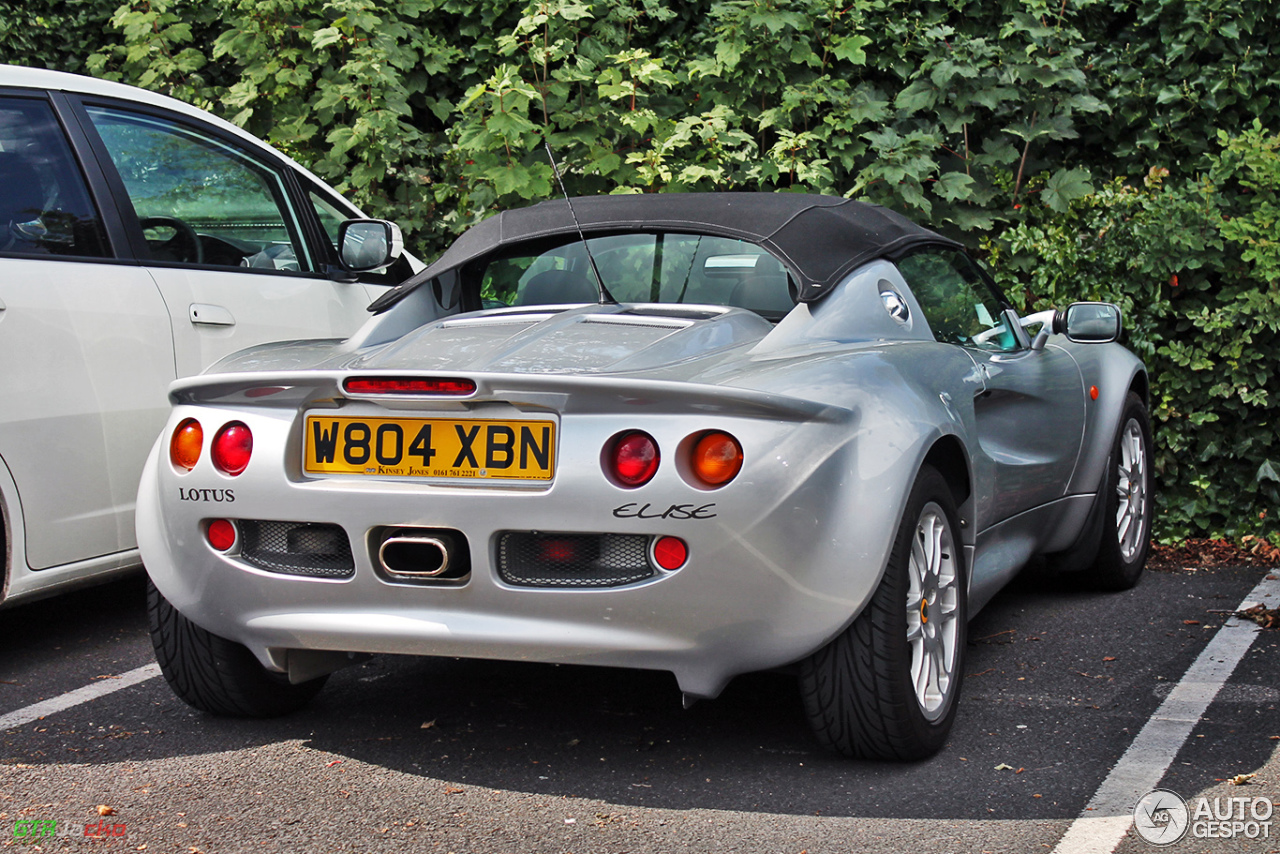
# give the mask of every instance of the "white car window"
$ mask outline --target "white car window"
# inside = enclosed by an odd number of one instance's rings
[[[18,98],[0,99],[0,252],[60,256],[109,257],[101,220],[89,197],[82,177],[49,105],[41,100]]]
[[[180,123],[148,115],[97,106],[86,109],[123,182],[145,234],[154,260],[210,266],[231,266],[270,270],[309,271],[315,269],[302,241],[281,176],[227,142]]]

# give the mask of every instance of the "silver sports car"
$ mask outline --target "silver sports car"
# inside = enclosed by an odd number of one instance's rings
[[[311,700],[330,672],[366,654],[395,653],[596,664],[672,671],[688,702],[716,696],[737,673],[792,667],[818,740],[850,756],[912,760],[939,750],[953,721],[962,680],[967,621],[1035,555],[1115,589],[1135,585],[1146,560],[1152,507],[1148,379],[1141,361],[1119,344],[1120,312],[1113,304],[1083,302],[1021,318],[962,247],[885,209],[831,196],[745,193],[612,196],[550,202],[499,214],[468,230],[434,264],[377,300],[370,322],[350,340],[286,342],[240,352],[171,387],[172,415],[146,466],[138,500],[138,539],[151,580],[151,631],[160,666],[178,696],[199,709],[226,715],[280,715]],[[367,268],[392,257],[384,240],[355,252]]]

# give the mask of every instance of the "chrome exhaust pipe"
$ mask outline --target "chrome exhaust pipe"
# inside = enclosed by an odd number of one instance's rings
[[[378,559],[383,570],[392,578],[435,578],[447,573],[450,565],[450,546],[443,539],[433,536],[401,534],[389,537],[382,542],[378,550]]]

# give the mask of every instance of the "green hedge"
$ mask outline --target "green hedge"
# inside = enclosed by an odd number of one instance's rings
[[[63,5],[35,0],[0,25],[5,60],[90,71],[167,92],[224,115],[307,163],[371,212],[399,220],[416,252],[431,257],[464,228],[494,211],[552,196],[551,173],[538,143],[549,136],[576,193],[740,189],[804,190],[851,195],[890,205],[978,247],[1010,293],[1028,309],[1085,296],[1115,300],[1125,307],[1133,345],[1152,367],[1161,501],[1159,536],[1264,533],[1280,480],[1272,399],[1276,304],[1276,130],[1280,130],[1280,26],[1268,5],[1234,0],[941,0],[741,0],[675,3],[664,0],[402,0],[146,0],[115,7],[92,0]],[[92,56],[84,42],[51,37],[73,30],[99,41]],[[24,19],[46,22],[14,37]]]

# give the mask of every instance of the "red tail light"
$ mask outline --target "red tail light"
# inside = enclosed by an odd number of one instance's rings
[[[344,381],[343,386],[346,392],[354,394],[389,394],[422,395],[465,396],[475,392],[477,387],[475,382],[469,379],[457,378],[435,378],[353,377]]]
[[[660,458],[658,446],[652,437],[642,431],[630,431],[615,438],[607,457],[609,472],[621,485],[628,487],[637,487],[650,481],[658,469]]]
[[[206,530],[206,539],[215,550],[223,552],[230,550],[234,545],[237,539],[237,531],[233,523],[224,519],[218,519],[210,522]]]
[[[248,465],[252,452],[252,435],[250,429],[242,422],[231,422],[221,428],[215,436],[211,448],[211,457],[214,464],[220,471],[232,476],[240,475]]]
[[[176,466],[189,471],[194,468],[201,455],[203,440],[203,433],[200,423],[194,419],[188,418],[181,422],[175,430],[171,438],[170,449],[171,462]]]
[[[543,562],[564,564],[576,562],[578,555],[576,541],[569,539],[545,539],[538,542],[541,558]]]

